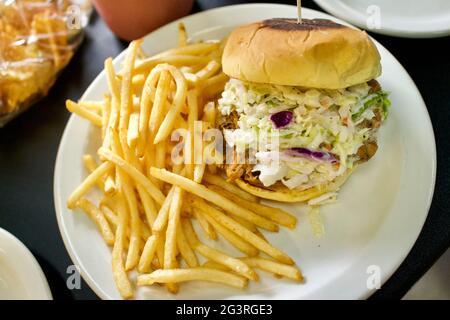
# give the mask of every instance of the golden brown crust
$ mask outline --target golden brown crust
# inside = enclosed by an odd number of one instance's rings
[[[366,82],[377,77],[381,74],[380,56],[374,44],[365,32],[337,24],[327,20],[305,20],[300,26],[292,19],[271,19],[242,26],[234,30],[229,37],[225,47],[222,62],[224,72],[231,77],[246,81],[261,83],[331,89],[339,89]]]

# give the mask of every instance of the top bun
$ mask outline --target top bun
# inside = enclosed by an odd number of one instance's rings
[[[303,19],[301,24],[295,19],[271,19],[239,27],[232,32],[227,41],[222,58],[223,70],[230,77],[251,82],[329,89],[340,89],[366,82],[377,77],[381,74],[380,56],[374,44],[365,32],[338,24],[329,20],[319,19]]]

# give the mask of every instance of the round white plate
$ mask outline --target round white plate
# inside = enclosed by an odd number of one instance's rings
[[[0,300],[51,300],[52,296],[47,281],[43,272],[35,258],[22,242],[5,230],[0,228]]]
[[[283,228],[278,234],[266,234],[270,241],[293,257],[308,280],[303,284],[277,279],[264,273],[259,283],[251,283],[246,290],[237,290],[215,284],[201,283],[183,284],[178,295],[170,295],[161,287],[139,288],[135,297],[141,299],[294,299],[331,298],[365,298],[375,290],[366,284],[369,276],[367,272],[375,268],[375,284],[378,276],[381,284],[395,271],[411,249],[425,221],[432,197],[435,179],[436,159],[433,131],[425,105],[414,83],[400,64],[384,47],[377,43],[381,55],[384,72],[380,80],[384,88],[391,92],[392,110],[388,120],[381,130],[379,151],[373,160],[359,168],[342,189],[337,203],[323,208],[322,213],[326,230],[325,235],[319,238],[313,236],[304,208],[299,205],[285,205],[286,209],[298,215],[299,219],[298,227],[292,231]],[[102,299],[120,299],[114,283],[111,270],[111,254],[93,223],[81,212],[68,210],[65,205],[67,197],[87,175],[82,163],[82,154],[95,153],[99,145],[99,132],[79,117],[72,116],[66,127],[60,146],[55,168],[54,189],[55,205],[59,227],[67,249],[74,263],[78,265],[85,280]],[[236,26],[257,20],[274,17],[295,17],[296,10],[294,6],[262,4],[223,7],[183,18],[189,34],[196,39],[217,39],[226,35]],[[148,53],[155,53],[176,45],[177,33],[177,21],[154,32],[146,37],[143,46]],[[91,100],[101,99],[108,86],[103,71],[87,90],[82,99]],[[305,17],[332,18],[328,15],[311,10],[304,9]],[[125,56],[123,52],[115,60],[116,67]],[[222,246],[215,241],[212,246]]]
[[[377,33],[400,37],[415,38],[427,38],[440,37],[450,35],[450,1],[446,0],[430,0],[426,1],[420,0],[334,0],[314,0],[318,5],[328,12],[361,28]]]

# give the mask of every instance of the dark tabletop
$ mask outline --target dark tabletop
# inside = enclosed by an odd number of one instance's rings
[[[0,130],[0,226],[14,234],[31,250],[40,264],[47,278],[55,299],[98,299],[85,283],[77,290],[69,290],[66,285],[67,269],[72,263],[62,241],[57,224],[53,201],[53,173],[57,150],[66,123],[70,115],[63,105],[66,99],[78,99],[102,68],[104,59],[109,56],[114,57],[125,48],[126,44],[115,38],[95,14],[87,28],[86,39],[47,97],[29,110]],[[430,39],[403,39],[371,34],[375,38],[394,54],[411,75],[423,96],[432,120],[436,138],[438,157],[438,165],[436,187],[432,205],[424,227],[412,250],[396,272],[372,298],[376,299],[401,298],[418,279],[425,273],[450,245],[450,150],[450,38]],[[230,4],[253,1],[197,0],[193,12]],[[304,6],[320,10],[313,1],[303,0]],[[295,4],[295,0],[278,2]]]

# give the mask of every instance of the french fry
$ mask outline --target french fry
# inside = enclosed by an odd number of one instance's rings
[[[98,208],[91,202],[86,199],[80,199],[77,203],[78,207],[85,211],[88,215],[95,223],[100,231],[103,238],[108,245],[114,245],[114,236],[108,223],[102,211]]]
[[[232,231],[245,240],[254,246],[258,249],[272,257],[277,260],[283,263],[290,265],[294,264],[293,260],[288,256],[278,249],[269,244],[269,243],[253,233],[232,219],[213,207],[207,205],[204,201],[191,197],[188,198],[193,202],[194,207],[198,208],[213,218],[219,223],[228,229]]]
[[[185,26],[183,23],[179,23],[178,26],[178,45],[179,47],[183,47],[187,45],[187,35],[186,31]]]
[[[107,174],[104,185],[105,194],[109,195],[113,195],[115,194],[117,190],[115,182],[114,176],[110,174]]]
[[[232,271],[228,267],[224,265],[211,260],[206,260],[202,265],[202,267],[206,268],[215,269],[222,271],[228,272]]]
[[[111,113],[111,100],[109,95],[106,95],[104,101],[104,105],[103,103],[101,111],[102,119],[102,139],[105,139],[108,129],[110,115]]]
[[[203,85],[204,81],[205,81],[213,76],[220,69],[221,65],[217,61],[213,60],[212,60],[202,69],[198,71],[195,75],[196,79],[196,85]]]
[[[192,90],[187,93],[188,110],[189,108],[188,119],[188,124],[189,136],[185,144],[185,160],[187,173],[187,177],[192,179],[194,175],[194,164],[195,150],[194,146],[195,134],[195,123],[198,119],[197,94],[195,90]]]
[[[119,222],[118,226],[116,230],[115,241],[112,252],[112,262],[113,276],[117,287],[121,295],[125,299],[129,299],[133,297],[133,290],[130,282],[126,273],[123,258],[124,250],[124,246],[126,227],[128,223],[128,219],[127,215],[125,201],[121,195],[119,198],[119,208],[118,212]]]
[[[202,120],[206,122],[212,127],[214,128],[215,127],[216,119],[216,108],[214,102],[207,102],[209,103],[205,104],[203,111],[203,116]]]
[[[165,64],[161,66],[163,68],[169,71],[171,75],[174,79],[176,84],[176,91],[173,100],[173,102],[160,126],[154,140],[155,145],[170,135],[175,121],[176,116],[179,114],[185,101],[187,92],[187,84],[182,73],[178,69],[173,66]]]
[[[259,251],[258,249],[231,231],[215,221],[213,218],[206,214],[204,214],[205,219],[217,230],[220,235],[221,235],[237,249],[242,252],[248,256],[254,256],[258,255]]]
[[[206,65],[210,60],[210,58],[205,56],[198,56],[183,54],[177,55],[169,55],[158,57],[152,57],[139,61],[136,66],[134,70],[135,74],[147,72],[159,64],[163,64],[164,63],[176,66],[186,65],[190,66],[197,65]]]
[[[193,211],[193,216],[196,218],[200,225],[203,230],[207,236],[209,238],[213,240],[217,240],[217,235],[213,227],[204,216],[204,215],[196,211]]]
[[[173,187],[167,196],[159,211],[156,219],[153,224],[152,231],[155,233],[162,233],[167,224],[169,213],[170,207],[172,200],[174,189]]]
[[[110,162],[104,162],[93,171],[75,190],[69,197],[67,204],[67,208],[71,209],[75,208],[77,201],[83,197],[93,186],[99,180],[110,170],[113,168],[113,164]]]
[[[118,219],[118,217],[116,215],[108,205],[100,203],[99,208],[102,212],[109,224],[110,225],[111,225],[113,230],[115,231],[119,222]]]
[[[164,254],[165,252],[164,261],[164,269],[171,269],[175,267],[176,251],[177,246],[176,233],[178,229],[180,217],[180,212],[183,199],[183,190],[175,186],[174,190],[169,211],[168,223],[166,233],[166,238],[165,247]]]
[[[223,178],[217,175],[207,174],[203,177],[204,181],[210,184],[215,185],[232,193],[237,195],[241,198],[251,202],[258,202],[258,198],[255,196],[248,193],[240,188],[236,185],[232,183],[227,181]]]
[[[156,252],[157,247],[159,239],[160,240],[157,235],[151,235],[147,240],[140,258],[138,266],[138,271],[141,273],[145,273],[150,272],[151,268],[151,263]]]
[[[101,127],[102,127],[102,118],[96,113],[88,109],[84,108],[80,106],[76,103],[70,100],[66,100],[66,106],[69,111],[76,114],[81,117],[84,118],[89,121],[96,126]]]
[[[123,70],[120,92],[121,97],[120,104],[119,131],[119,135],[122,146],[122,148],[127,148],[127,133],[130,116],[132,108],[132,93],[131,89],[132,85],[132,74],[138,47],[142,41],[138,40],[130,43],[124,63]]]
[[[153,138],[156,135],[163,119],[163,116],[165,112],[165,108],[164,108],[168,93],[170,85],[171,80],[169,71],[165,69],[164,65],[160,65],[151,72],[160,72],[160,77],[157,86],[155,94],[153,107],[151,111],[149,122],[149,129]]]
[[[197,267],[198,268],[184,269],[170,269],[166,270],[160,269],[148,274],[138,276],[137,285],[142,286],[151,285],[155,283],[175,283],[191,281],[205,281],[218,283],[238,288],[245,288],[248,281],[243,277],[219,270]]]
[[[93,111],[99,114],[101,113],[104,107],[104,101],[78,101],[78,104],[82,107]]]
[[[142,91],[141,100],[139,122],[139,137],[137,148],[137,153],[138,157],[144,156],[145,152],[145,148],[147,144],[149,129],[149,121],[152,107],[154,99],[153,94],[154,90],[156,92],[155,86],[160,77],[160,73],[158,69],[154,69],[150,73],[145,80],[144,86]]]
[[[158,213],[154,201],[140,184],[137,184],[136,187],[137,190],[143,206],[146,219],[150,227],[151,228],[152,228],[155,221]]]
[[[198,261],[194,251],[192,249],[189,245],[185,237],[183,229],[181,225],[182,224],[178,224],[177,239],[177,243],[178,249],[182,257],[185,261],[189,267],[193,268],[198,266]]]
[[[300,270],[295,266],[286,265],[278,262],[263,258],[259,257],[245,257],[240,259],[245,262],[251,267],[263,270],[278,275],[297,281],[302,281],[303,277]]]
[[[135,182],[143,186],[146,190],[159,205],[162,205],[165,199],[164,195],[149,179],[133,166],[119,156],[115,154],[111,151],[104,148],[99,148],[99,155],[104,157],[118,166],[131,176]]]
[[[204,163],[200,164],[196,164],[194,168],[194,175],[193,180],[197,183],[201,183],[205,172],[206,166],[206,164]]]
[[[183,230],[188,241],[191,247],[202,255],[208,259],[212,260],[227,266],[232,270],[241,275],[251,280],[257,280],[258,278],[257,274],[250,268],[244,263],[240,263],[241,261],[226,254],[216,249],[210,247],[201,243],[197,237],[193,228],[190,221],[184,218],[182,221]]]
[[[111,109],[109,118],[108,123],[108,128],[105,133],[105,137],[102,144],[103,147],[108,148],[110,147],[111,134],[111,130],[118,128],[120,113],[120,93],[119,84],[117,80],[113,64],[111,58],[106,59],[104,64],[108,85],[112,97],[111,102]],[[108,181],[105,184],[107,192],[111,191],[115,192],[115,188],[113,187],[112,180],[107,178]]]
[[[135,112],[132,112],[130,116],[127,134],[127,140],[128,146],[133,149],[136,145],[139,137],[139,113]]]
[[[130,239],[128,253],[125,265],[125,268],[127,271],[132,269],[138,264],[139,260],[139,252],[142,246],[141,241],[141,224],[138,211],[137,204],[137,200],[132,186],[130,182],[128,177],[119,170],[120,174],[120,178],[122,182],[122,187],[124,196],[128,206],[128,211],[129,211],[131,220],[130,221]]]
[[[168,170],[151,167],[150,174],[153,176],[168,183],[177,185],[187,191],[215,204],[225,210],[243,218],[253,223],[258,226],[271,231],[278,231],[278,226],[272,222],[246,209],[239,206],[233,202],[217,193],[208,189],[204,186],[186,178],[167,171]]]
[[[90,173],[94,172],[97,167],[97,166],[96,162],[92,156],[92,155],[87,154],[83,156],[83,162],[85,166],[89,173]],[[97,180],[97,184],[100,190],[104,190],[104,185],[103,180]]]
[[[221,43],[215,42],[204,42],[202,43],[197,43],[189,44],[175,48],[170,49],[157,54],[152,56],[152,58],[159,58],[164,57],[181,55],[197,57],[195,56],[204,56],[209,54],[219,49]],[[179,68],[181,69],[191,68],[190,66],[183,66]],[[190,69],[189,72],[194,72],[194,70]]]
[[[269,219],[274,222],[284,226],[292,229],[295,228],[297,222],[297,218],[281,209],[267,206],[257,203],[244,200],[238,196],[219,187],[213,185],[208,187],[215,192],[225,195],[229,199],[235,202],[243,207],[248,209],[260,215]]]

